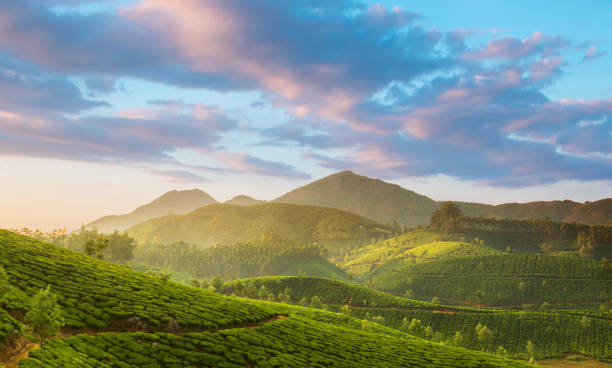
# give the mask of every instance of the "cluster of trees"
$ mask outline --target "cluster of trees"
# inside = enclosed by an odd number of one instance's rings
[[[573,251],[586,258],[606,258],[612,256],[612,226],[598,225],[590,225],[577,223],[557,222],[546,219],[503,219],[480,217],[471,217],[463,216],[458,206],[452,202],[445,202],[440,210],[435,211],[430,220],[430,228],[442,230],[448,233],[453,232],[468,234],[481,232],[483,237],[490,237],[494,234],[493,238],[521,244],[522,250],[535,251],[544,251],[549,254],[558,251]],[[529,247],[529,242],[538,246]]]
[[[140,246],[135,253],[135,261],[141,263],[178,271],[192,275],[198,278],[210,278],[218,276],[224,279],[234,279],[266,275],[282,274],[285,269],[290,265],[297,262],[309,260],[319,260],[325,263],[327,254],[323,247],[315,243],[305,244],[295,241],[280,238],[277,234],[265,232],[256,240],[206,248],[181,242],[170,244]]]
[[[461,211],[457,205],[450,201],[448,201],[443,203],[442,207],[438,210],[434,211],[431,217],[430,222],[431,227],[443,230],[447,232],[452,232],[457,230],[458,220],[462,215]]]
[[[99,233],[96,229],[86,230],[83,225],[80,230],[68,234],[65,229],[56,229],[51,232],[43,232],[39,230],[30,230],[26,228],[11,231],[65,248],[94,257],[117,263],[124,263],[130,260],[134,257],[134,250],[136,247],[136,241],[124,232],[116,231],[110,234]]]

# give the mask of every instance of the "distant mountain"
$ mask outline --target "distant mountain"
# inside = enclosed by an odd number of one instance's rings
[[[437,202],[427,197],[403,188],[399,185],[387,183],[381,180],[358,175],[350,171],[342,171],[296,189],[274,200],[274,202],[284,203],[303,204],[331,207],[349,211],[357,214],[383,223],[387,223],[395,220],[399,223],[414,226],[418,224],[428,224],[432,213],[441,205]]]
[[[206,206],[184,215],[172,215],[150,220],[128,229],[128,234],[143,243],[160,244],[182,241],[203,246],[222,245],[247,241],[261,237],[264,232],[274,233],[284,239],[306,242],[330,243],[337,244],[345,242],[357,241],[361,243],[374,237],[379,238],[389,232],[385,226],[352,213],[331,208],[277,203],[266,203],[252,206],[236,206],[225,204],[217,204]]]
[[[608,198],[593,202],[588,202],[575,206],[569,214],[563,220],[567,222],[580,222],[592,225],[598,224],[607,225],[612,225],[612,198]]]
[[[385,224],[396,221],[401,225],[415,226],[419,224],[428,224],[432,213],[441,206],[441,203],[397,185],[388,183],[381,180],[358,175],[350,171],[342,171],[296,189],[274,200],[281,203],[306,204],[336,208],[352,212]],[[555,221],[578,222],[589,224],[612,225],[612,198],[584,204],[567,200],[563,201],[544,201],[524,203],[510,203],[495,205],[465,202],[457,202],[463,213],[468,216],[475,216],[518,219],[538,218],[543,219],[548,218]]]
[[[206,193],[198,189],[179,191],[173,190],[166,193],[152,202],[143,206],[139,207],[129,214],[105,216],[86,225],[87,230],[95,228],[101,232],[111,232],[115,230],[123,231],[139,223],[155,218],[172,214],[185,214],[203,206],[218,203],[216,200]]]
[[[241,206],[247,206],[264,203],[265,202],[261,200],[257,200],[249,196],[243,195],[239,195],[223,203],[227,204]]]

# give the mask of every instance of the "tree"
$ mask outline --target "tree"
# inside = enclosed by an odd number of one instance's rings
[[[460,331],[456,331],[455,334],[452,339],[452,345],[457,346],[463,346],[464,344],[464,339]]]
[[[109,254],[108,255],[108,260],[121,263],[126,262],[134,258],[133,252],[136,247],[135,240],[127,235],[127,233],[121,233],[115,230],[108,238],[108,245],[105,253]]]
[[[4,296],[10,289],[10,284],[8,278],[8,276],[5,270],[1,265],[0,268],[0,306],[2,305],[1,301]]]
[[[424,333],[424,328],[422,324],[421,320],[413,318],[408,328],[408,333],[415,336],[419,337],[423,337]]]
[[[41,368],[44,364],[44,344],[45,340],[56,335],[64,325],[64,321],[60,307],[58,304],[56,295],[52,293],[49,286],[45,289],[41,289],[33,298],[31,302],[30,309],[25,316],[25,321],[30,331],[38,340],[40,344],[41,354]]]
[[[534,359],[535,352],[535,348],[534,345],[531,340],[528,340],[526,347],[526,352],[530,359],[530,361]]]
[[[481,345],[485,348],[489,345],[493,338],[493,333],[487,326],[483,325],[480,323],[478,323],[475,329],[477,339]]]
[[[462,214],[458,206],[454,202],[448,201],[443,204],[441,208],[433,213],[430,220],[430,226],[449,232],[455,231],[457,226],[457,220]]]
[[[215,291],[220,292],[223,287],[224,283],[222,279],[218,276],[215,276],[211,281],[211,285],[214,287]]]
[[[258,298],[261,299],[267,299],[268,295],[268,293],[267,289],[265,285],[261,285],[261,286],[258,292]]]
[[[322,303],[318,295],[315,295],[311,298],[310,307],[319,309],[320,308],[322,307]]]
[[[506,349],[502,346],[498,346],[496,353],[498,355],[503,357],[507,357],[508,355],[507,349]]]
[[[84,244],[84,250],[87,255],[100,259],[104,259],[103,252],[109,245],[109,238],[102,234],[99,234],[96,238],[92,239],[88,239]]]
[[[196,279],[191,279],[190,284],[191,286],[196,288],[200,288],[200,282]]]

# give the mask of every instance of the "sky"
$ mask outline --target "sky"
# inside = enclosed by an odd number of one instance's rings
[[[73,229],[104,215],[126,213],[171,189],[201,188],[221,202],[241,193],[268,201],[311,181],[344,169],[392,182],[435,199],[498,203],[562,199],[590,201],[612,196],[612,30],[607,15],[612,14],[612,2],[464,0],[417,1],[231,0],[46,0],[0,1],[0,228]]]

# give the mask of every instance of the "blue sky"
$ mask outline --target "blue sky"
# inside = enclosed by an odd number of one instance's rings
[[[515,2],[484,0],[420,2],[378,2],[303,0],[289,2],[221,0],[168,2],[159,0],[109,1],[68,0],[28,1],[0,3],[0,159],[5,175],[0,200],[8,210],[0,216],[0,227],[72,228],[102,215],[125,212],[171,189],[200,187],[222,201],[242,193],[269,200],[307,182],[344,169],[394,182],[434,198],[496,203],[554,199],[595,200],[612,194],[612,54],[612,33],[605,15],[612,13],[610,1],[561,1]],[[46,209],[32,213],[43,202]]]

